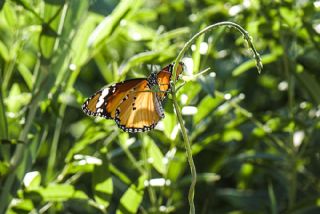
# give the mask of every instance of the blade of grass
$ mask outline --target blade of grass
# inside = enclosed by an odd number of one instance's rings
[[[19,140],[29,143],[27,137],[30,131],[31,127],[33,123],[40,103],[43,99],[47,99],[47,95],[54,86],[55,81],[57,76],[66,76],[62,74],[65,73],[69,70],[66,69],[68,65],[71,53],[66,50],[69,47],[63,44],[63,48],[59,50],[56,49],[56,54],[57,60],[52,63],[47,60],[41,56],[36,65],[34,73],[36,77],[32,94],[32,98],[30,103],[27,108],[29,110],[25,124],[23,130],[20,135]],[[2,203],[0,203],[0,213],[4,212],[17,188],[18,188],[25,173],[29,168],[37,155],[29,153],[37,151],[37,148],[30,152],[29,148],[34,146],[29,144],[23,145],[17,145],[16,149],[13,156],[11,160],[10,167],[11,173],[5,181],[5,188],[1,193],[0,199]],[[42,37],[49,37],[44,34],[41,34],[39,40],[43,42]],[[74,21],[74,17],[70,17],[71,21]],[[47,50],[48,54],[52,52],[51,50]],[[54,48],[54,45],[49,47]],[[46,44],[41,43],[42,46]],[[65,22],[59,22],[63,24]]]
[[[8,126],[5,113],[5,108],[4,106],[2,94],[3,94],[1,91],[0,96],[0,139],[7,139],[8,137]],[[2,82],[1,79],[0,81]]]
[[[271,182],[269,182],[268,187],[268,191],[270,202],[271,212],[272,214],[276,214],[278,213],[277,210],[277,206],[276,199],[273,186]]]
[[[79,66],[74,66],[77,68],[71,72],[68,68],[73,55],[71,51],[63,51],[60,57],[61,61],[57,60],[61,63],[57,63],[57,68],[59,74],[56,81],[57,90],[58,95],[61,90],[67,91],[71,90],[80,72]],[[69,34],[63,32],[64,26],[74,22],[78,23],[78,27],[80,26],[82,14],[78,11],[86,11],[88,7],[88,2],[81,2],[81,4],[73,2],[71,2],[70,5],[64,7],[62,11],[61,19],[59,29],[60,29],[59,34],[61,33],[62,36],[61,41],[67,41],[69,40],[73,41],[73,38],[77,36],[74,33],[72,38],[68,39]],[[60,107],[59,112],[59,116],[57,117],[55,129],[50,152],[48,163],[48,167],[46,177],[47,182],[53,178],[54,170],[57,154],[58,148],[58,144],[62,129],[63,121],[67,107],[67,106],[64,102]],[[59,84],[62,82],[68,83],[64,85]],[[59,45],[56,45],[56,49],[59,50]],[[79,16],[72,16],[72,14],[76,14]],[[60,45],[64,46],[63,42]],[[66,29],[69,31],[72,29]]]

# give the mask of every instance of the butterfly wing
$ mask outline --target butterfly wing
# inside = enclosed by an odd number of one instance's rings
[[[117,107],[130,92],[135,90],[136,86],[146,81],[145,77],[140,79],[136,79],[128,80],[115,84],[100,90],[86,100],[82,106],[83,111],[88,115],[93,116],[98,116],[103,117],[109,119],[115,119],[115,112]]]
[[[154,128],[161,118],[162,119],[164,115],[163,109],[160,101],[159,101],[155,92],[151,92],[148,81],[144,81],[136,87],[136,90],[126,96],[124,100],[120,104],[116,110],[115,120],[118,126],[123,130],[127,132],[138,132],[149,131]]]
[[[173,66],[175,65],[171,64],[162,69],[157,75],[157,81],[159,85],[160,92],[158,93],[157,94],[159,98],[161,101],[164,100],[167,94],[166,92],[170,89],[170,82],[172,74]],[[183,68],[184,64],[181,62],[180,62],[177,69],[176,73],[176,77],[178,80],[179,75],[183,72]]]

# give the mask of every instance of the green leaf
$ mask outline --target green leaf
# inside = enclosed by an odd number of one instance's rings
[[[113,11],[113,12],[102,21],[91,34],[89,40],[89,47],[93,48],[93,47],[98,49],[108,40],[115,30],[116,28],[120,26],[120,21],[126,17],[126,16],[129,12],[134,6],[134,5],[138,3],[132,0],[122,0]]]
[[[87,134],[86,137],[76,143],[71,149],[68,153],[65,160],[67,161],[65,162],[70,162],[75,154],[76,154],[83,150],[88,145],[95,142],[96,141],[103,139],[107,136],[107,133],[103,132],[96,132],[96,129],[93,128],[92,132],[89,133],[91,134]]]
[[[211,96],[208,95],[204,98],[203,98],[198,106],[198,112],[195,116],[194,114],[194,123],[197,124],[201,121],[206,117],[208,117],[213,116],[209,114],[213,112],[213,109],[220,105],[222,100],[218,98],[214,98]]]
[[[94,169],[93,174],[92,183],[94,191],[94,198],[98,204],[106,208],[109,206],[113,192],[113,184],[111,175],[109,171],[109,167],[107,161],[107,159],[103,159],[103,164],[101,165],[96,165]]]
[[[9,95],[5,101],[6,102],[8,111],[14,113],[19,113],[22,107],[26,106],[29,102],[31,98],[31,94],[29,93],[25,93],[21,92],[20,85],[16,83],[15,82],[11,88]]]
[[[161,174],[163,175],[165,172],[165,166],[163,162],[163,155],[161,151],[151,138],[147,137],[149,136],[144,136],[144,138],[143,139],[146,145],[146,148],[148,156],[148,161],[150,157],[152,161],[151,162],[152,166]]]
[[[124,34],[125,34],[128,39],[134,41],[149,41],[156,37],[156,32],[151,28],[146,27],[135,22],[129,21],[126,22],[126,23],[121,29],[123,33]]]
[[[36,189],[28,190],[25,192],[25,196],[28,197],[34,198],[38,198],[44,201],[45,202],[60,202],[65,201],[71,199],[88,199],[87,195],[83,192],[75,189],[73,185],[65,184],[52,184],[46,187],[40,187]]]
[[[16,26],[17,22],[16,11],[15,13],[14,9],[11,4],[7,1],[7,4],[4,4],[3,10],[5,19],[9,26]]]
[[[174,157],[170,162],[169,160],[168,169],[167,178],[173,181],[177,181],[184,171],[185,170],[187,161],[186,154],[184,151],[177,151]]]
[[[72,162],[68,163],[65,169],[64,173],[67,174],[72,174],[80,172],[91,172],[93,171],[95,166],[100,165],[101,165],[102,161],[99,159],[95,157],[86,155],[77,154],[73,156],[74,160]]]
[[[165,32],[159,36],[159,41],[167,41],[173,39],[178,38],[189,33],[190,33],[190,28],[188,27],[180,27],[182,28],[177,28],[170,31]]]
[[[8,214],[12,214],[27,213],[31,212],[34,208],[34,206],[32,200],[26,199],[13,199],[15,202],[13,206],[11,206],[7,213]]]
[[[142,201],[144,193],[144,182],[146,179],[147,178],[146,175],[143,175],[139,177],[137,185],[133,184],[131,185],[121,198],[120,200],[120,204],[116,212],[116,214],[134,214],[138,212],[138,209]]]
[[[88,40],[91,32],[94,28],[97,21],[97,17],[93,17],[88,17],[80,27],[77,34],[74,39],[72,43],[72,50],[78,50],[74,52],[74,57],[73,55],[72,63],[80,67],[81,66],[89,59],[89,51],[87,47]]]
[[[2,177],[8,173],[9,171],[9,166],[10,166],[9,162],[0,161],[0,176]]]
[[[72,12],[68,15],[67,20],[70,27],[67,29],[72,31],[71,25],[72,27],[77,19],[77,32],[72,41],[72,47],[71,45],[72,53],[71,65],[72,64],[76,65],[76,70],[77,70],[90,59],[88,45],[88,40],[92,31],[93,31],[97,24],[102,18],[95,16],[89,16],[83,15],[89,12],[87,12],[89,1],[82,1],[78,2],[73,0],[71,3],[72,8]],[[67,32],[65,36],[68,38],[69,34],[73,32]],[[86,18],[83,17],[86,16]]]
[[[122,66],[120,70],[122,76],[126,75],[132,67],[140,65],[145,63],[146,62],[151,61],[157,58],[161,55],[161,52],[157,51],[149,51],[147,52],[143,52],[136,55],[135,55],[129,59],[127,63]]]
[[[97,53],[94,57],[95,62],[97,65],[101,74],[104,78],[105,81],[109,83],[114,81],[117,78],[113,74],[111,66],[109,66],[109,62],[105,59],[104,54],[100,52],[101,53]]]
[[[175,140],[177,136],[177,130],[173,129],[176,127],[177,123],[177,119],[175,114],[173,113],[172,108],[171,101],[167,101],[171,103],[169,104],[168,105],[170,109],[171,107],[170,111],[172,112],[166,112],[165,114],[165,118],[162,120],[164,128],[164,132],[167,137],[172,140]]]
[[[145,22],[154,21],[157,19],[157,14],[153,9],[147,8],[142,8],[141,10],[137,11],[137,13],[129,20],[139,22],[142,20]]]
[[[25,188],[29,190],[35,189],[39,187],[41,182],[41,175],[39,171],[32,171],[34,172],[29,172],[24,176],[23,183]]]
[[[9,53],[9,51],[5,44],[1,41],[0,42],[0,55],[4,60],[4,61],[8,62],[10,58]]]
[[[33,77],[31,72],[28,68],[28,67],[21,63],[19,63],[17,69],[18,67],[18,70],[26,83],[30,91],[32,90],[33,84]]]
[[[118,168],[113,165],[109,163],[109,166],[110,172],[124,183],[128,185],[132,182],[131,181],[124,172],[121,172]]]
[[[221,134],[219,133],[217,134],[213,134],[207,137],[200,142],[196,143],[195,142],[192,146],[192,154],[195,155],[199,153],[211,144],[213,141],[218,139],[221,138]]]
[[[239,130],[235,129],[228,129],[224,131],[222,137],[223,142],[238,141],[242,140],[243,136],[241,132]]]

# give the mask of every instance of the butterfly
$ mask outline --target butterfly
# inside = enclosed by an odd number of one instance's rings
[[[112,119],[115,121],[119,128],[126,132],[130,132],[132,133],[149,131],[155,128],[157,124],[164,116],[164,112],[162,104],[170,88],[170,81],[171,81],[174,64],[170,64],[159,71],[151,73],[148,78],[141,78],[126,80],[102,89],[98,91],[85,101],[82,107],[82,109],[86,115],[103,117],[107,119]],[[184,69],[184,64],[180,62],[177,69],[176,74],[177,79]]]

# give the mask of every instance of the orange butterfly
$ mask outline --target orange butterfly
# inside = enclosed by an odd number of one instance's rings
[[[127,132],[133,132],[131,133],[148,131],[152,130],[163,117],[164,119],[164,111],[162,105],[162,103],[165,98],[170,87],[171,76],[174,64],[169,64],[160,71],[152,74],[147,78],[141,78],[128,80],[114,84],[100,90],[86,100],[82,106],[84,113],[91,116],[98,116],[115,120],[118,127]],[[184,64],[180,62],[177,69],[177,78],[183,71]]]

